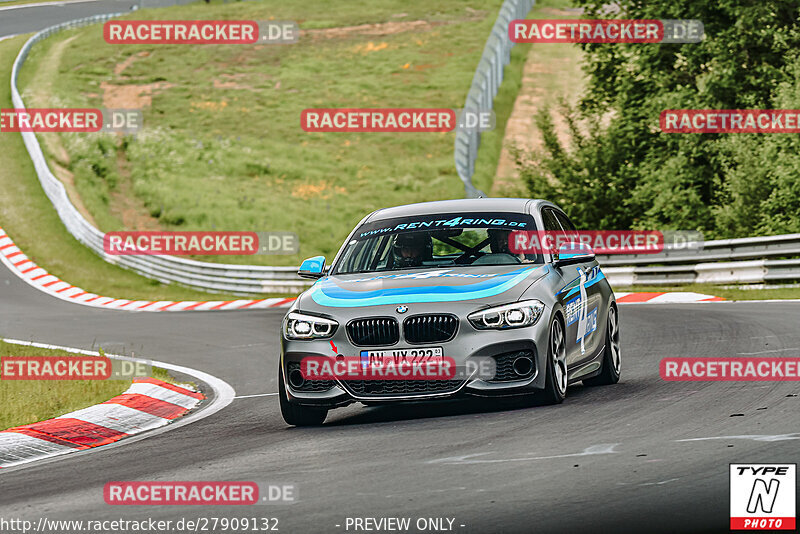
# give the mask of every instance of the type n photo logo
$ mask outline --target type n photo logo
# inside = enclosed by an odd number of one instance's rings
[[[730,464],[730,530],[794,530],[796,522],[796,464]]]

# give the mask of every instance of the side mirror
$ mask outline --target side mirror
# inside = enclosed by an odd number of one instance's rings
[[[324,256],[318,256],[310,258],[303,261],[297,273],[300,277],[316,279],[321,278],[324,274],[326,260]]]
[[[595,255],[592,249],[587,245],[580,243],[567,243],[560,246],[558,252],[553,259],[556,266],[559,267],[581,263],[590,262],[595,259]]]

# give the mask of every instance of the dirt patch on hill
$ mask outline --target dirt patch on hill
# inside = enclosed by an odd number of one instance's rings
[[[119,175],[116,189],[110,193],[111,200],[109,208],[114,215],[120,219],[126,229],[138,231],[153,230],[160,230],[160,225],[158,219],[151,216],[140,201],[136,197],[134,193],[131,175],[130,163],[126,157],[124,151],[120,146],[117,150],[116,163]]]
[[[325,199],[329,198],[334,194],[346,194],[347,190],[343,187],[339,186],[335,186],[325,181],[317,183],[311,183],[299,184],[293,187],[291,193],[292,197],[300,198],[304,200],[308,200],[312,198],[320,198]]]
[[[140,58],[147,57],[150,55],[150,51],[143,51],[136,54],[133,54],[115,66],[114,71],[115,76],[121,76],[124,71]]]
[[[105,81],[101,83],[100,87],[103,92],[103,106],[110,109],[144,109],[152,106],[152,97],[160,91],[174,86],[167,82],[158,82],[149,84],[135,85],[116,85]]]
[[[301,38],[305,36],[314,39],[327,39],[349,37],[354,35],[375,36],[383,36],[401,33],[426,30],[439,26],[464,22],[483,20],[489,12],[469,9],[469,15],[461,18],[448,21],[429,21],[425,20],[405,21],[393,21],[380,23],[312,30],[302,30],[300,34]]]
[[[216,89],[235,89],[242,90],[257,91],[256,89],[249,85],[241,83],[240,80],[247,77],[247,75],[243,73],[237,74],[222,74],[219,79],[213,79],[213,87]]]

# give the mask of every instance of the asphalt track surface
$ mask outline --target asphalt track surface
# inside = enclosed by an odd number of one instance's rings
[[[91,0],[75,2],[57,2],[50,5],[26,5],[6,6],[0,1],[0,39],[6,36],[33,32],[64,22],[100,14],[127,12],[134,6],[139,7],[142,0]],[[148,0],[146,5],[151,6],[158,4],[160,0]],[[168,5],[168,1],[164,0],[163,4]]]
[[[800,304],[791,302],[622,306],[624,374],[618,385],[600,388],[572,387],[563,406],[517,407],[483,401],[366,408],[359,405],[333,411],[322,428],[294,429],[282,423],[276,396],[240,398],[215,415],[168,433],[110,449],[76,454],[46,464],[0,473],[0,517],[32,519],[171,519],[203,517],[278,517],[281,532],[343,532],[346,517],[455,517],[458,532],[573,532],[591,527],[592,531],[726,531],[728,512],[728,462],[797,462],[800,458],[800,386],[796,383],[666,383],[659,378],[658,361],[664,356],[797,356],[800,351]],[[281,311],[134,313],[94,309],[63,302],[31,288],[3,267],[0,273],[0,335],[85,348],[97,346],[196,368],[227,380],[241,396],[275,392]],[[247,480],[262,483],[293,483],[298,488],[299,502],[291,505],[247,507],[123,507],[106,505],[101,497],[104,483],[123,480]]]
[[[800,303],[789,302],[623,306],[620,311],[623,340],[623,377],[618,385],[600,388],[572,387],[564,405],[523,407],[479,401],[366,408],[359,405],[333,411],[322,428],[291,429],[282,422],[276,396],[241,397],[217,414],[170,432],[120,446],[71,455],[46,463],[0,473],[0,519],[176,520],[206,517],[277,517],[281,533],[344,532],[346,517],[455,518],[454,532],[723,532],[728,530],[728,463],[800,461],[800,385],[796,383],[666,383],[659,378],[658,361],[666,356],[800,356]],[[0,267],[0,336],[85,348],[99,347],[200,369],[229,382],[240,396],[275,393],[281,311],[134,313],[93,309],[60,301],[26,285],[4,267]],[[292,483],[298,488],[299,501],[291,505],[242,507],[108,506],[102,496],[105,482],[128,480],[244,480],[262,483]],[[27,20],[39,27],[86,14],[69,7],[30,8]],[[6,16],[27,10],[0,11],[0,36],[20,32]],[[91,8],[97,14],[119,2],[95,2]]]

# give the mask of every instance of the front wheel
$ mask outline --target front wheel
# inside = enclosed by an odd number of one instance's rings
[[[328,410],[323,408],[308,407],[291,403],[287,397],[284,383],[283,374],[279,368],[278,386],[279,392],[280,408],[283,419],[287,424],[295,426],[317,426],[322,424],[327,416]]]
[[[544,399],[547,404],[561,404],[565,398],[568,380],[566,358],[566,345],[563,325],[557,316],[551,325],[550,330],[546,367],[545,388],[543,393]]]
[[[609,310],[605,344],[601,372],[597,376],[583,380],[583,383],[588,386],[610,385],[618,382],[620,378],[621,366],[620,331],[617,310],[612,306]]]

